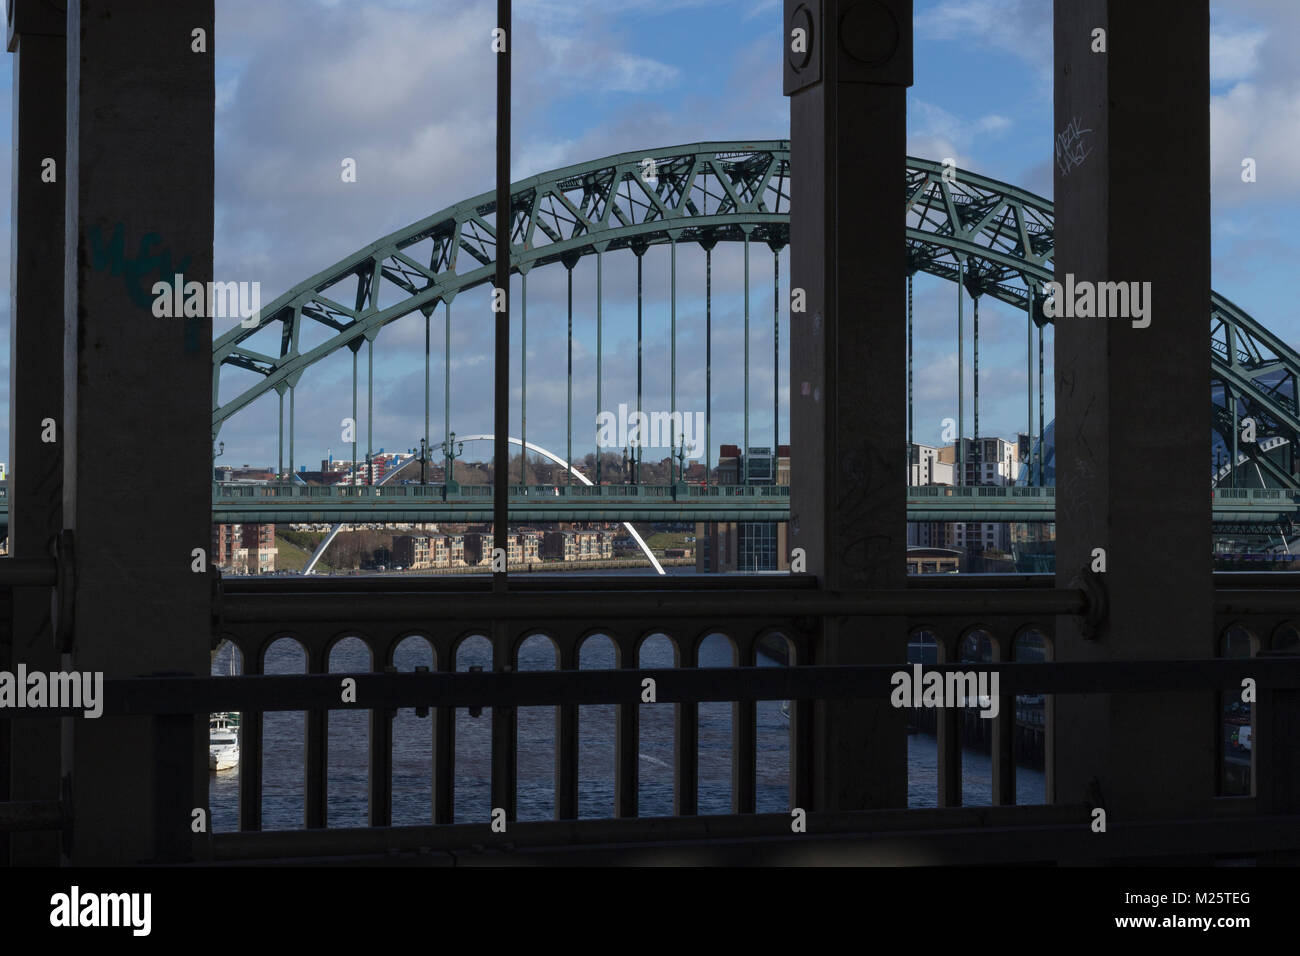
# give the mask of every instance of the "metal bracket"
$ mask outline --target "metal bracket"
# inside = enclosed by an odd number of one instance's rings
[[[63,529],[51,538],[50,549],[56,563],[56,576],[55,585],[51,593],[51,625],[55,648],[60,653],[71,653],[73,649],[75,594],[75,569],[74,532],[70,529]]]
[[[1095,641],[1100,637],[1100,630],[1108,615],[1108,597],[1102,574],[1092,570],[1090,565],[1085,565],[1079,579],[1086,596],[1086,605],[1080,625],[1081,636],[1086,640]]]

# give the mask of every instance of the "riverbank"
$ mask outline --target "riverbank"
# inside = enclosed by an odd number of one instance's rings
[[[622,558],[579,561],[554,561],[536,562],[523,565],[509,565],[508,572],[512,574],[541,573],[549,574],[608,569],[640,569],[653,574],[654,570],[647,562],[643,555],[632,558]],[[430,575],[491,573],[491,565],[486,563],[481,565],[407,570],[400,572],[376,572],[386,574],[393,573],[405,575]],[[663,567],[676,567],[695,566],[695,557],[683,558],[657,558]]]

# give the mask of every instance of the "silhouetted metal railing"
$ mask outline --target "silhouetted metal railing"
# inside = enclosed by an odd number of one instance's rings
[[[814,814],[818,834],[947,832],[947,858],[983,858],[957,831],[972,827],[1050,827],[1070,846],[1074,831],[1087,832],[1087,808],[1077,805],[1015,807],[1013,732],[1020,698],[1034,695],[1238,691],[1247,676],[1259,686],[1254,753],[1255,800],[1237,801],[1195,820],[1173,821],[1126,846],[1151,849],[1174,833],[1196,828],[1198,853],[1300,849],[1300,798],[1287,783],[1300,768],[1296,738],[1283,732],[1300,717],[1300,664],[1289,635],[1300,637],[1300,590],[1283,575],[1216,575],[1216,619],[1222,632],[1259,634],[1249,655],[1207,661],[1051,662],[1055,617],[1095,615],[1098,598],[1091,589],[1056,588],[1049,576],[923,578],[898,591],[829,592],[806,576],[761,576],[638,578],[519,579],[509,594],[492,594],[489,581],[396,578],[231,580],[217,593],[217,639],[235,644],[245,663],[245,677],[159,676],[105,681],[104,715],[153,719],[161,755],[155,787],[182,795],[193,779],[195,721],[222,710],[242,713],[239,832],[213,836],[218,859],[262,858],[425,848],[451,852],[490,842],[485,824],[454,824],[455,710],[492,707],[494,777],[516,780],[515,711],[521,707],[556,707],[555,822],[509,824],[511,845],[568,846],[790,836],[788,815],[756,813],[756,703],[790,700],[790,807],[809,807],[813,709],[815,701],[889,699],[898,665],[828,666],[809,664],[821,617],[906,617],[911,641],[933,641],[938,657],[925,670],[976,670],[999,674],[1000,715],[992,719],[993,807],[961,808],[960,708],[942,709],[938,725],[939,809]],[[261,833],[264,714],[279,711],[305,711],[304,831]],[[328,711],[369,711],[369,829],[327,829]],[[427,708],[434,720],[430,826],[392,827],[392,713],[402,707]],[[673,817],[638,818],[639,717],[644,678],[655,680],[657,704],[675,709]],[[614,819],[578,821],[578,707],[593,704],[615,705]],[[731,702],[732,814],[698,817],[699,745],[698,704]],[[282,637],[293,637],[307,652],[306,675],[259,675],[267,646]],[[58,804],[0,808],[0,829],[49,828],[66,824]],[[359,637],[370,649],[373,673],[329,673],[329,651],[346,637]],[[431,672],[391,673],[394,648],[412,635],[425,638],[435,655]],[[558,651],[558,670],[519,672],[518,647],[536,633],[548,636]],[[456,649],[473,634],[493,641],[493,671],[456,672]],[[579,670],[581,644],[595,634],[607,635],[615,647],[615,670]],[[656,633],[673,640],[676,667],[649,669],[637,666],[640,643]],[[738,667],[698,667],[700,640],[718,632],[729,636]],[[160,822],[160,844],[184,858],[187,818]],[[761,640],[781,637],[789,654],[787,667],[756,667]],[[1043,637],[1045,662],[1027,663],[1010,659],[1026,633]],[[341,701],[341,679],[356,681],[356,704]],[[968,657],[971,637],[989,642],[976,659]],[[1081,843],[1071,851],[1086,856],[1097,848]],[[5,716],[55,716],[48,710]],[[1026,842],[1019,858],[1034,858]],[[1224,813],[1237,822],[1221,828]]]

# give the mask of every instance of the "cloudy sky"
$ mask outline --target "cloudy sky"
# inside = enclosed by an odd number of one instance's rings
[[[217,0],[216,278],[261,282],[264,303],[373,240],[493,186],[494,62],[488,46],[496,4],[437,0]],[[788,138],[788,101],[781,95],[780,0],[516,0],[514,178],[608,155],[706,140]],[[1300,5],[1288,0],[1234,0],[1212,3],[1213,286],[1298,346],[1300,324],[1290,283],[1300,241],[1300,64],[1287,41],[1300,33]],[[1052,181],[1051,0],[916,0],[915,84],[909,95],[909,153],[977,171],[1050,197]],[[529,281],[528,439],[562,452],[565,442],[564,271],[557,266],[534,272]],[[418,313],[387,327],[375,342],[374,449],[403,450],[419,443],[424,417],[423,316]],[[956,415],[955,287],[919,276],[916,289],[916,438],[937,442],[943,418]],[[981,313],[981,432],[1009,437],[1025,427],[1024,314],[987,302]],[[714,250],[714,445],[741,442],[743,264],[738,246]],[[486,289],[458,297],[452,311],[451,429],[463,434],[491,431],[491,324]],[[297,390],[296,461],[315,468],[328,449],[343,456],[339,421],[351,412],[351,357],[345,350],[307,370]],[[606,256],[604,407],[635,401],[635,266],[631,252]],[[679,253],[679,407],[703,409],[703,252]],[[769,445],[772,428],[771,254],[765,249],[754,258],[752,286],[752,445]],[[575,270],[575,455],[591,450],[594,418],[594,262],[587,259]],[[646,408],[668,408],[667,252],[657,248],[645,256]],[[223,427],[224,464],[274,464],[277,455],[276,398],[271,394],[241,412]],[[431,440],[442,440],[442,310],[432,319]],[[519,433],[518,316],[514,317],[512,431]],[[8,371],[8,294],[0,297],[0,354]],[[366,447],[366,355],[361,353],[360,443]],[[226,373],[221,397],[227,401],[250,380]],[[11,95],[0,94],[0,130],[9,136]],[[1258,182],[1240,182],[1241,159],[1257,160]],[[354,157],[358,181],[342,183],[339,163]],[[0,417],[0,453],[7,457],[7,409]],[[0,215],[9,216],[9,191],[1,192]],[[11,151],[3,149],[0,164],[7,177]],[[779,382],[785,421],[785,370]],[[789,332],[782,324],[782,367]],[[489,456],[486,444],[467,457]]]

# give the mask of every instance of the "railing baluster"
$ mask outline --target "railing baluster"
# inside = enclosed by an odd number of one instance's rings
[[[814,701],[795,699],[790,701],[789,714],[790,809],[801,808],[807,810],[813,807]],[[789,667],[796,668],[812,661],[812,633],[792,630]]]
[[[680,817],[698,814],[698,703],[680,703],[675,705],[674,762],[675,766],[674,783],[674,813]],[[680,649],[680,668],[693,668],[698,666],[698,647],[693,641],[684,641]]]
[[[556,819],[578,819],[579,740],[579,708],[577,704],[564,704],[555,707],[557,728],[555,780],[556,798],[555,813]],[[560,670],[578,670],[579,643],[575,637],[561,641],[560,654]]]
[[[369,825],[375,827],[386,827],[392,824],[392,765],[393,721],[396,711],[386,708],[374,708],[369,711],[369,784],[368,797]],[[397,667],[391,666],[375,667],[382,672],[397,673]],[[379,658],[376,653],[372,659],[378,663]]]
[[[437,705],[431,709],[432,755],[432,822],[437,825],[454,823],[455,724],[455,708]],[[455,672],[455,658],[443,644],[436,648],[435,669],[446,672]]]
[[[639,714],[640,702],[639,698],[617,704],[615,761],[616,767],[615,792],[615,817],[637,817],[639,810],[638,790],[639,784]],[[634,640],[620,637],[617,642],[619,657],[619,669],[636,669],[638,664]]]
[[[937,805],[941,807],[957,807],[962,805],[961,768],[961,707],[939,708],[937,714],[938,786]]]
[[[517,711],[515,707],[493,706],[491,721],[491,760],[492,774],[491,783],[492,809],[504,809],[507,820],[514,821],[517,817]],[[509,672],[517,670],[511,648],[510,631],[504,622],[497,621],[492,628],[493,669],[499,672]]]
[[[328,729],[328,710],[308,710],[305,723],[304,760],[305,793],[304,798],[304,822],[308,829],[326,828],[327,824]],[[316,646],[308,648],[308,672],[314,674],[328,673],[328,657]]]
[[[991,748],[992,762],[992,805],[1012,805],[1016,803],[1014,736],[1016,721],[1016,697],[1012,695],[998,695],[998,714],[993,719]]]
[[[262,827],[263,712],[257,711],[240,713],[239,808],[238,828],[242,831],[259,831]],[[248,676],[262,674],[262,662],[259,654],[249,654],[245,645],[239,645],[243,675]]]
[[[757,707],[755,701],[742,701],[732,703],[732,813],[754,813],[756,808],[756,721]],[[746,666],[756,666],[753,636],[737,640],[738,659]]]
[[[962,805],[962,752],[962,709],[955,707],[937,709],[936,734],[938,774],[937,789],[937,806],[942,807],[957,807]],[[960,660],[960,635],[949,640],[939,639],[940,663]]]

